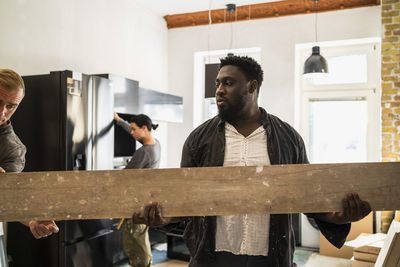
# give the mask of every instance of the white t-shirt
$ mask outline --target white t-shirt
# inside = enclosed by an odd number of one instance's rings
[[[217,216],[216,243],[216,251],[226,251],[237,255],[268,256],[269,238],[270,218],[270,214],[242,214],[244,215],[221,216]],[[248,136],[244,138],[231,124],[225,123],[225,133],[226,143],[224,161],[223,166],[261,166],[270,165],[270,160],[267,151],[267,142],[265,129],[261,126]]]

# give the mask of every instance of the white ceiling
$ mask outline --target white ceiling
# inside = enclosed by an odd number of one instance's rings
[[[226,8],[226,4],[236,4],[236,6],[240,6],[244,5],[255,4],[270,2],[276,2],[282,0],[136,0],[142,5],[163,16],[168,15],[186,13],[209,10],[211,5],[211,9],[221,9]]]

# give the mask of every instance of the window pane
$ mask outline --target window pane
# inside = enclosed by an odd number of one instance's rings
[[[314,100],[310,101],[310,161],[313,163],[329,163],[352,162],[363,162],[367,161],[367,144],[366,140],[367,134],[367,103],[365,99],[359,100]]]
[[[218,108],[217,106],[215,97],[211,98],[208,98],[204,99],[204,116],[203,121],[205,121],[212,118],[218,114]]]
[[[367,83],[367,54],[360,54],[358,55],[350,55],[340,56],[326,57],[328,63],[328,67],[329,73],[321,75],[311,75],[305,76],[308,82],[313,85],[343,84],[360,83]]]

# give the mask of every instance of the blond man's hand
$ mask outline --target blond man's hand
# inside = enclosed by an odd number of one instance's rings
[[[33,235],[36,239],[38,239],[52,235],[53,233],[57,233],[59,230],[59,229],[55,223],[54,221],[30,221],[28,225]]]

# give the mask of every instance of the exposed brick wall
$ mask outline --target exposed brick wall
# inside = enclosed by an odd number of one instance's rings
[[[382,97],[381,101],[382,109],[382,160],[386,162],[391,161],[400,161],[400,0],[382,0],[382,68],[381,72],[382,84]]]
[[[400,161],[400,0],[382,0],[382,68],[381,72],[382,86],[382,96],[381,100],[382,110],[382,161],[389,162],[396,161]],[[382,212],[381,229],[382,232],[387,232],[393,217],[394,213],[389,211]]]

